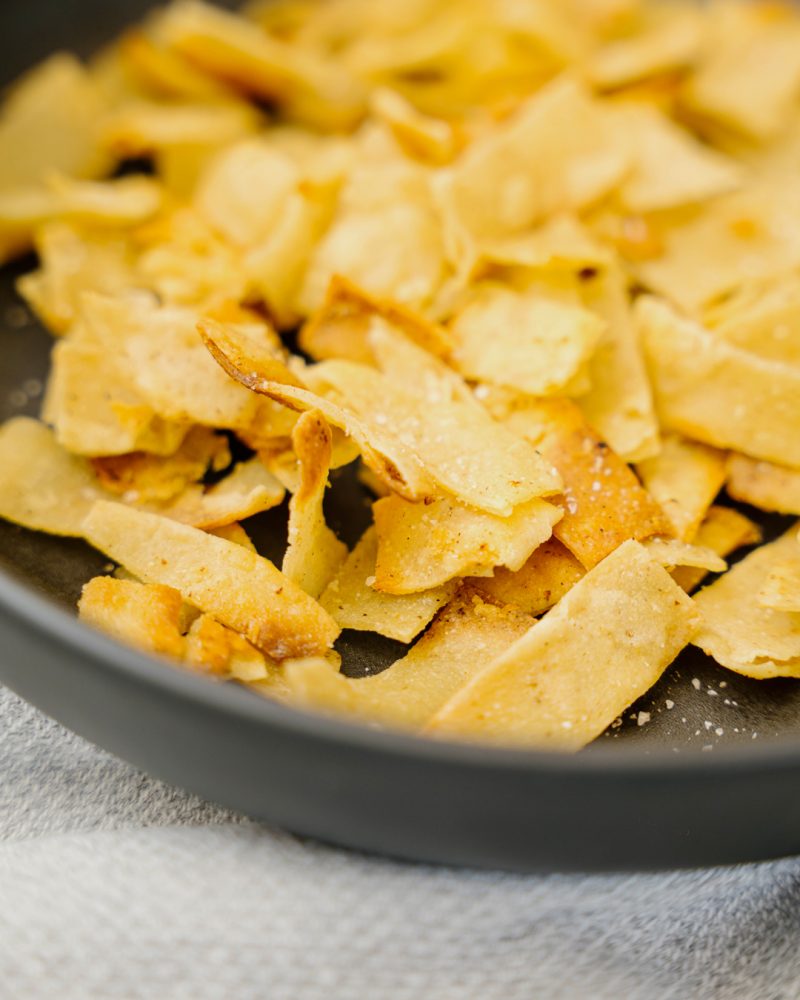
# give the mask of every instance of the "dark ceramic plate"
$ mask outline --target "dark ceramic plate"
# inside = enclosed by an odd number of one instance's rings
[[[81,543],[44,537],[0,522],[0,680],[72,729],[165,780],[298,833],[407,858],[519,869],[550,868],[602,869],[707,864],[770,857],[800,851],[800,685],[786,681],[755,683],[721,670],[696,651],[687,652],[648,696],[626,713],[623,722],[578,756],[563,756],[431,742],[321,718],[274,705],[233,686],[217,686],[152,661],[80,626],[72,612],[82,583],[103,569],[106,560]],[[0,67],[8,79],[53,49],[67,47],[87,54],[148,7],[146,2],[94,0],[8,0],[0,6]],[[51,342],[14,297],[13,280],[22,267],[0,273],[0,419],[38,410]],[[401,646],[351,633],[340,642],[348,673],[356,674],[392,662]],[[338,483],[329,517],[349,542],[358,534],[368,511],[355,483],[345,478]],[[278,510],[248,524],[265,555],[281,551],[286,513]],[[777,518],[767,527],[772,535],[783,526]]]

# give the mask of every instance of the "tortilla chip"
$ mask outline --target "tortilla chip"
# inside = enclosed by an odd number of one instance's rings
[[[481,601],[478,597],[467,594],[450,603],[439,615],[426,633],[404,657],[379,674],[353,680],[336,673],[322,661],[286,664],[286,676],[295,698],[312,707],[332,712],[343,712],[349,715],[390,725],[417,729],[424,725],[442,705],[492,659],[527,631],[533,619],[516,608],[499,608]]]
[[[380,131],[369,131],[364,133],[356,149],[357,158],[342,191],[333,223],[315,249],[298,302],[301,313],[311,314],[321,307],[333,275],[342,275],[377,299],[390,299],[416,310],[424,309],[433,301],[446,275],[444,236],[432,194],[430,174],[424,167],[406,159]]]
[[[765,4],[719,4],[715,10],[701,65],[689,80],[682,96],[686,106],[694,112],[757,139],[766,139],[777,136],[789,117],[800,90],[800,30],[789,5]]]
[[[106,491],[130,502],[157,503],[172,501],[188,487],[201,481],[208,471],[219,472],[230,466],[231,457],[227,438],[206,428],[195,427],[188,434],[176,452],[166,459],[141,452],[93,459],[92,468],[100,486]]]
[[[637,542],[624,543],[569,591],[554,609],[477,674],[437,712],[426,731],[436,736],[457,736],[575,751],[601,734],[625,708],[647,691],[696,632],[697,620],[691,601]]]
[[[161,515],[183,523],[208,530],[243,520],[279,505],[283,500],[285,493],[283,487],[257,457],[248,461],[240,463],[223,479],[212,487],[193,486],[188,488],[171,502],[165,505],[150,505],[149,509]]]
[[[738,511],[720,506],[712,506],[701,524],[692,541],[693,545],[710,550],[723,558],[731,554],[741,547],[756,544],[762,540],[761,529]],[[685,566],[679,566],[673,570],[671,574],[676,583],[688,593],[694,590],[707,575],[708,570]]]
[[[450,600],[457,586],[456,582],[448,583],[429,591],[399,596],[380,592],[375,589],[375,573],[378,541],[375,527],[370,527],[364,534],[337,574],[324,591],[320,599],[321,605],[342,628],[360,631],[371,631],[401,642],[411,642],[430,622],[438,610]]]
[[[703,318],[708,328],[727,342],[768,359],[793,365],[800,365],[800,276],[794,273],[772,282],[751,282],[743,285],[721,302],[713,304],[706,309]]]
[[[727,563],[712,549],[677,539],[656,537],[645,540],[641,543],[649,555],[657,562],[666,568],[671,569],[678,567],[690,567],[716,573],[723,572],[727,569]]]
[[[321,655],[332,645],[341,630],[314,600],[281,573],[266,559],[236,544],[157,515],[134,510],[119,504],[100,502],[94,505],[83,526],[85,536],[90,543],[146,582],[173,586],[182,593],[185,600],[241,634],[266,654],[278,660],[294,657]]]
[[[656,76],[686,69],[691,65],[699,54],[703,36],[702,12],[686,5],[663,5],[647,12],[649,16],[640,31],[631,36],[611,40],[591,56],[587,67],[590,80],[597,89],[613,90]]]
[[[728,572],[693,598],[704,623],[694,643],[724,667],[757,679],[800,676],[800,614],[763,606],[755,598],[777,567],[800,575],[800,547],[795,526],[775,542],[761,546],[738,563]]]
[[[167,104],[142,100],[125,104],[106,119],[103,130],[103,140],[107,149],[117,157],[126,158],[149,156],[174,148],[205,146],[220,148],[223,144],[233,142],[255,132],[263,120],[254,108],[241,102],[191,103]]]
[[[181,632],[183,602],[180,593],[170,587],[115,579],[111,577],[95,577],[85,585],[78,605],[79,617],[83,622],[108,634],[119,641],[145,652],[181,660],[187,643]]]
[[[584,304],[605,322],[604,330],[588,364],[589,390],[578,398],[578,403],[588,422],[624,461],[633,462],[652,457],[659,450],[659,430],[654,408],[652,393],[631,313],[625,279],[620,268],[612,266],[584,285]]]
[[[389,127],[396,141],[409,156],[431,165],[442,166],[453,160],[459,148],[459,136],[451,123],[422,113],[400,93],[382,86],[372,93],[370,99],[370,110],[374,117],[383,122]]]
[[[524,103],[514,116],[474,142],[452,168],[448,182],[455,209],[469,232],[482,239],[499,238],[526,230],[553,212],[579,210],[597,201],[614,187],[628,167],[627,151],[620,149],[605,111],[578,82],[563,76],[549,84]]]
[[[301,416],[295,427],[292,438],[300,469],[299,485],[290,502],[288,544],[281,571],[314,598],[318,598],[334,576],[348,554],[347,548],[326,524],[323,508],[323,503],[330,468],[332,435],[329,427],[320,411],[308,411]]]
[[[53,222],[41,226],[36,232],[34,242],[40,265],[39,269],[24,275],[17,282],[18,290],[52,333],[65,334],[79,318],[84,294],[91,292],[107,295],[114,295],[134,288],[136,284],[132,251],[129,243],[115,234],[87,233],[65,223]]]
[[[156,38],[210,76],[235,85],[250,93],[286,106],[292,117],[307,124],[330,130],[345,129],[355,124],[363,112],[364,101],[362,88],[338,61],[334,62],[320,52],[311,53],[271,36],[243,18],[198,0],[180,0],[171,5],[158,21]]]
[[[446,356],[452,348],[453,338],[448,329],[428,321],[397,302],[376,299],[342,276],[334,275],[330,283],[324,303],[300,332],[299,343],[302,350],[317,360],[341,358],[369,365],[376,363],[368,341],[368,335],[373,318],[379,317],[398,329],[419,346],[438,356]]]
[[[637,301],[637,316],[655,395],[657,411],[664,426],[708,444],[736,449],[756,457],[791,466],[800,466],[800,438],[786,432],[787,427],[800,426],[800,370],[762,358],[722,342],[695,322],[684,319],[662,301],[648,297]]]
[[[667,434],[662,439],[662,448],[657,456],[638,463],[636,470],[645,487],[663,509],[677,537],[685,541],[693,539],[702,521],[725,482],[725,453],[676,434]]]
[[[614,117],[616,126],[620,131],[620,142],[629,145],[632,168],[620,187],[620,197],[625,208],[634,213],[656,212],[699,203],[737,189],[745,178],[745,172],[736,162],[704,145],[652,106],[641,103],[627,102],[615,108]]]
[[[210,675],[223,680],[237,680],[242,682],[265,681],[278,670],[277,665],[236,632],[226,627],[207,614],[202,614],[193,622],[186,636],[184,660],[185,665],[198,672]]]
[[[467,378],[513,388],[531,395],[543,396],[560,392],[579,374],[592,356],[605,327],[603,320],[587,310],[543,296],[536,288],[518,291],[500,284],[485,283],[475,288],[465,308],[453,321],[452,329],[456,342],[452,354],[453,365]]]
[[[54,426],[58,443],[76,455],[97,456],[122,455],[137,451],[166,455],[175,453],[189,428],[188,422],[162,419],[148,403],[133,381],[131,370],[119,355],[100,344],[71,338],[57,344],[52,353],[52,365],[43,418]]]
[[[538,498],[519,505],[508,518],[504,518],[478,511],[444,498],[435,499],[428,503],[412,504],[395,495],[377,501],[373,506],[378,545],[375,573],[375,589],[388,594],[407,594],[430,590],[455,578],[467,576],[490,576],[497,565],[519,571],[534,550],[551,536],[554,526],[562,517],[561,509]]]
[[[585,574],[585,569],[561,542],[553,538],[545,542],[535,550],[524,565],[516,572],[501,567],[496,569],[493,577],[468,579],[469,586],[484,599],[500,606],[513,604],[530,615],[537,616],[552,608]]]
[[[563,517],[554,528],[554,534],[587,569],[591,569],[626,540],[671,534],[670,525],[660,507],[641,485],[632,471],[586,424],[578,407],[567,399],[537,400],[518,399],[505,414],[504,421],[509,428],[530,442],[545,459],[553,464],[563,479]]]
[[[452,370],[395,332],[374,324],[369,341],[381,367],[392,363],[392,374],[407,373],[402,388],[386,374],[346,361],[327,361],[306,370],[306,380],[313,379],[317,392],[270,379],[287,379],[271,365],[259,365],[253,355],[244,355],[229,331],[204,322],[200,325],[212,354],[234,378],[253,389],[296,409],[319,409],[329,422],[348,431],[360,447],[365,461],[395,492],[414,502],[435,495],[435,484],[463,502],[506,517],[520,502],[558,490],[559,483],[550,466],[530,447],[491,419]]]
[[[728,457],[726,490],[733,499],[746,503],[764,510],[787,514],[800,515],[800,470],[790,468],[751,458],[745,455],[733,453]]]
[[[0,463],[4,471],[0,481],[0,517],[27,528],[57,535],[80,537],[82,533],[82,523],[95,501],[103,496],[89,463],[68,453],[58,445],[51,430],[37,421],[26,417],[17,417],[0,426]]]

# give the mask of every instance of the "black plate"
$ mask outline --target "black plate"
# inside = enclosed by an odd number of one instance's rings
[[[581,755],[565,756],[431,742],[318,717],[274,705],[233,686],[218,686],[159,664],[80,626],[72,612],[82,583],[105,567],[105,560],[82,543],[44,537],[0,522],[0,680],[64,724],[157,776],[222,803],[303,834],[409,858],[518,869],[553,868],[599,869],[708,864],[778,856],[800,850],[800,685],[789,681],[753,682],[721,670],[696,651],[687,652],[648,696],[627,713],[624,720]],[[148,7],[142,2],[28,0],[0,6],[0,66],[8,78],[60,45],[86,54]],[[13,280],[31,262],[0,273],[0,419],[38,411],[51,340],[14,297]],[[341,640],[348,672],[357,674],[392,661],[399,647],[352,633]],[[367,509],[354,484],[343,479],[329,516],[350,541],[357,534]],[[248,524],[266,555],[280,547],[286,514],[279,510]],[[783,526],[777,518],[768,527],[773,534]]]

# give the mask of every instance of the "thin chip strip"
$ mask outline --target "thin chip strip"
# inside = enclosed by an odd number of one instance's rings
[[[78,612],[81,620],[121,641],[146,652],[181,660],[185,652],[186,641],[182,633],[183,598],[177,590],[158,584],[147,584],[110,577],[95,577],[84,586],[78,605]]]
[[[288,532],[288,544],[281,571],[314,598],[318,598],[347,556],[347,548],[326,524],[323,508],[323,502],[329,474],[332,450],[332,436],[329,426],[319,411],[308,411],[301,416],[295,427],[292,438],[300,469],[298,488],[291,499]]]
[[[523,566],[516,572],[501,568],[496,569],[492,577],[473,578],[468,581],[473,590],[487,600],[499,605],[514,605],[529,614],[537,616],[549,610],[585,575],[586,570],[561,542],[553,538],[538,547]]]
[[[733,509],[721,506],[712,506],[693,538],[693,545],[708,549],[723,558],[742,547],[759,543],[762,539],[761,529],[741,513]],[[688,593],[694,590],[708,574],[707,570],[689,566],[677,566],[671,574],[676,583]]]
[[[299,587],[282,574],[271,562],[237,544],[157,515],[137,511],[123,505],[100,501],[94,505],[83,525],[84,535],[90,543],[144,582],[171,586],[182,594],[185,600],[240,633],[261,650],[277,660],[297,656],[322,655],[332,646],[340,630],[327,613]]]
[[[436,714],[426,731],[431,734],[571,750],[579,749],[599,735],[627,707],[650,688],[695,633],[698,620],[691,601],[637,542],[627,541],[571,589],[553,610],[477,675]]]
[[[777,566],[800,575],[800,545],[796,525],[776,541],[758,548],[738,563],[728,572],[698,594],[694,599],[703,621],[702,627],[694,640],[695,644],[724,667],[756,679],[779,677],[800,677],[800,614],[762,605],[756,598]]]
[[[439,615],[426,633],[406,655],[381,673],[365,678],[351,679],[335,672],[324,661],[316,660],[287,664],[287,682],[302,702],[329,711],[342,712],[396,726],[421,728],[450,697],[502,650],[508,647],[529,629],[533,619],[515,607],[499,608],[467,593],[452,601]]]

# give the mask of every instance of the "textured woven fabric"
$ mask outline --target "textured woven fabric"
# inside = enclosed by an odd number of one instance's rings
[[[800,991],[800,860],[695,872],[631,876],[521,876],[460,871],[384,861],[308,843],[249,822],[150,779],[69,734],[6,692],[0,692],[0,997],[4,1000],[229,1000],[611,1000],[798,1000]]]

